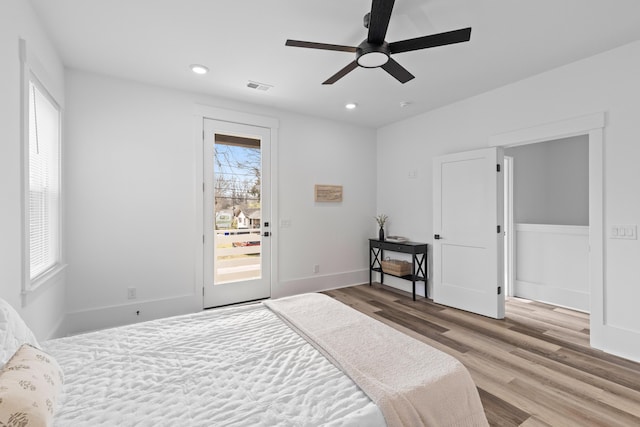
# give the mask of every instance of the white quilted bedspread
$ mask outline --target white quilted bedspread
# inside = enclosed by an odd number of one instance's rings
[[[170,426],[177,427],[200,426],[384,426],[384,419],[378,407],[343,373],[262,304],[220,309],[47,341],[41,346],[56,358],[65,373],[64,395],[56,417],[56,426]]]

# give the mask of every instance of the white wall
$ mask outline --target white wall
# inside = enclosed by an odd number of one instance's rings
[[[194,141],[194,105],[200,104],[274,117],[279,120],[278,170],[273,172],[279,183],[278,197],[280,217],[290,220],[291,227],[273,229],[279,236],[279,277],[273,285],[272,295],[277,296],[362,283],[367,277],[367,237],[374,231],[372,218],[375,210],[375,131],[359,127],[112,78],[75,70],[66,70],[67,122],[66,154],[68,246],[68,331],[73,332],[201,309],[201,285],[196,278],[196,197],[201,197],[201,177],[196,176],[197,147]],[[344,203],[320,206],[313,202],[313,184],[338,184],[344,186]],[[137,287],[137,301],[127,300],[127,287]],[[320,264],[320,274],[312,274],[314,264]]]
[[[432,242],[432,192],[431,161],[434,156],[488,146],[489,136],[602,111],[608,112],[604,140],[605,230],[612,224],[638,224],[640,220],[640,169],[637,165],[640,154],[638,119],[640,115],[640,82],[640,41],[624,46],[413,118],[378,129],[378,211],[390,215],[393,234],[406,234],[417,240]],[[606,350],[640,360],[640,318],[637,314],[637,302],[640,298],[640,288],[637,283],[640,272],[640,243],[636,240],[629,241],[605,239],[605,323],[621,331],[619,337],[605,345]],[[407,179],[407,171],[412,168],[419,169],[418,180]],[[637,338],[627,342],[621,337],[628,333]]]
[[[530,144],[505,149],[503,154],[514,157],[514,217],[516,223],[572,225],[588,225],[589,190],[588,185],[588,136],[582,135],[573,137],[536,144]]]
[[[42,30],[37,18],[29,2],[21,0],[5,0],[0,5],[0,56],[2,63],[0,70],[0,140],[0,296],[9,302],[20,312],[39,339],[45,339],[54,334],[64,315],[65,303],[65,281],[64,274],[58,276],[54,282],[45,285],[30,295],[24,306],[21,297],[22,263],[22,242],[21,147],[21,102],[20,98],[21,70],[19,51],[19,38],[27,40],[28,50],[37,56],[41,65],[47,72],[49,82],[58,88],[63,88],[63,67],[54,48]]]
[[[291,220],[291,228],[280,228],[279,263],[280,283],[273,296],[283,296],[295,293],[315,291],[335,282],[335,287],[368,282],[368,238],[375,236],[375,166],[376,158],[375,131],[309,117],[286,115],[281,115],[279,158],[279,215],[281,219]],[[314,184],[343,185],[343,203],[314,203]],[[321,269],[315,276],[312,267],[317,264]]]
[[[514,285],[514,296],[553,304],[587,312],[590,310],[589,269],[589,226],[534,224],[515,224],[516,241],[515,260],[516,267]]]

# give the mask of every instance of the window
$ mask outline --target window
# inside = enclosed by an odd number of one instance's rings
[[[37,80],[31,76],[28,83],[28,124],[27,141],[28,145],[26,166],[28,170],[28,184],[25,197],[26,223],[26,242],[28,249],[28,272],[25,290],[33,289],[60,265],[61,256],[60,221],[60,129],[61,115],[60,108]]]

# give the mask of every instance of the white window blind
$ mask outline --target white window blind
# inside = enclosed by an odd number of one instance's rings
[[[60,259],[60,174],[59,170],[60,160],[60,109],[32,79],[29,83],[29,128],[28,141],[29,145],[28,156],[29,179],[28,200],[28,220],[30,268],[30,276],[32,280],[53,268],[57,265]]]

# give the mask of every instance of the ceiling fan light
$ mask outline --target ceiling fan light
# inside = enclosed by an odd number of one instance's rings
[[[357,58],[357,62],[359,66],[366,68],[374,68],[379,67],[387,63],[390,57],[384,52],[372,51],[361,55]]]

